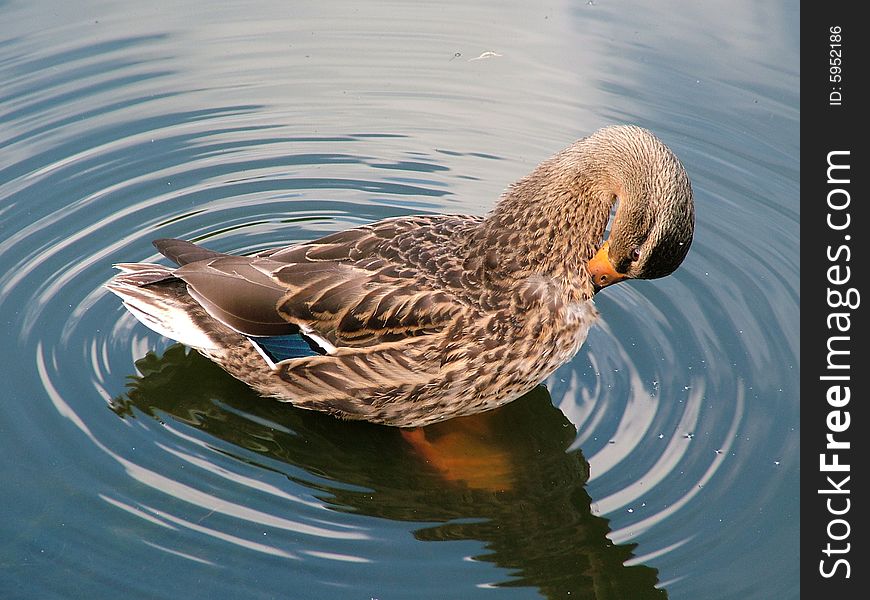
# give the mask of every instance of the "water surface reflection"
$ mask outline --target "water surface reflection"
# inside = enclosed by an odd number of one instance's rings
[[[577,430],[552,403],[548,391],[540,386],[519,400],[498,410],[414,430],[401,430],[363,423],[349,422],[264,399],[196,353],[176,344],[159,356],[150,352],[135,364],[141,374],[130,378],[127,394],[114,400],[111,408],[125,420],[146,414],[162,422],[179,421],[238,447],[240,461],[275,471],[277,463],[293,466],[285,472],[295,484],[303,483],[329,509],[410,524],[413,537],[426,542],[468,540],[480,542],[486,550],[470,559],[492,563],[509,572],[509,579],[491,584],[500,587],[532,586],[549,598],[664,598],[667,592],[657,588],[657,570],[643,565],[624,566],[633,555],[634,544],[614,545],[608,538],[609,520],[592,514],[585,486],[590,466],[579,450],[568,451]],[[265,458],[261,465],[251,464],[249,451]],[[296,467],[311,477],[299,478]]]

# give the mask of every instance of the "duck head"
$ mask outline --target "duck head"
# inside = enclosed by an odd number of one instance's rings
[[[630,134],[630,143],[619,150],[635,159],[618,162],[621,166],[613,180],[615,189],[613,201],[618,204],[608,237],[587,265],[596,291],[625,279],[653,279],[669,275],[681,264],[687,254],[692,241],[694,229],[694,212],[692,188],[684,167],[673,153],[651,133],[636,127],[625,128]]]

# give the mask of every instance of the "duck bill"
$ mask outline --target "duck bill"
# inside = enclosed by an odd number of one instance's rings
[[[596,293],[600,289],[621,281],[627,278],[627,275],[618,273],[611,262],[608,254],[609,248],[609,242],[606,240],[599,250],[591,260],[587,264]]]

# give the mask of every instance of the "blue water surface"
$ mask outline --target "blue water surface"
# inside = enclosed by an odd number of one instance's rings
[[[4,386],[0,396],[0,598],[575,598],[782,599],[798,597],[799,439],[798,4],[794,2],[607,1],[281,2],[34,2],[0,2],[0,365]],[[574,140],[611,123],[634,123],[655,131],[682,159],[695,186],[696,238],[685,264],[671,277],[610,287],[595,300],[602,317],[578,355],[534,392],[498,411],[413,432],[337,420],[263,399],[204,359],[139,325],[103,287],[116,263],[159,259],[149,240],[166,236],[197,240],[217,250],[242,254],[312,238],[386,217],[422,213],[486,214],[507,185]]]

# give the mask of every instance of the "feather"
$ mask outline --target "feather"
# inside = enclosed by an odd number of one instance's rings
[[[316,356],[326,354],[326,349],[317,344],[315,340],[303,334],[295,334],[275,336],[247,337],[254,346],[270,363],[270,367],[274,369],[276,364],[282,361],[295,358]]]
[[[164,238],[155,240],[152,242],[159,252],[180,266],[199,261],[226,255],[202,247],[190,242],[182,240]]]

